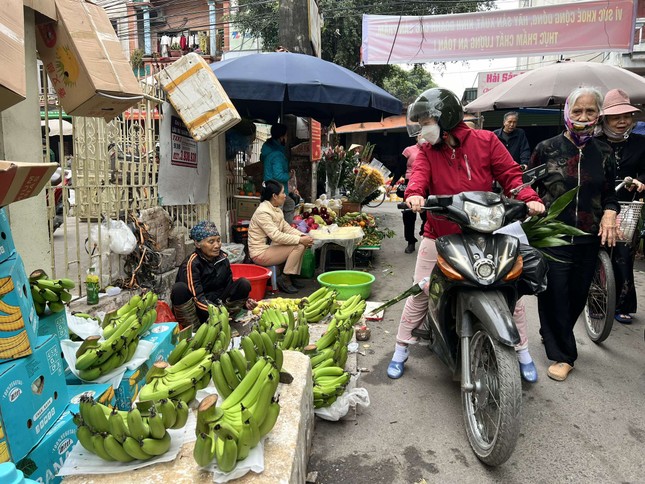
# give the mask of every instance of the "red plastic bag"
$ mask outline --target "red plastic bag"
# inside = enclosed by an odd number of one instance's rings
[[[155,323],[172,322],[176,322],[177,319],[170,307],[166,302],[162,301],[158,301],[156,306],[157,316]]]

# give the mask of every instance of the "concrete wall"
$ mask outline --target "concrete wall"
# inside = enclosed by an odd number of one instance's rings
[[[227,219],[226,178],[226,154],[225,135],[222,134],[210,140],[211,167],[210,176],[209,201],[209,206],[210,220],[214,222],[218,227],[221,234],[227,234],[229,230]]]
[[[25,7],[25,39],[27,98],[23,101],[0,113],[0,159],[21,162],[42,162],[42,138],[40,124],[40,111],[38,95],[37,63],[36,56],[34,11]],[[48,269],[51,263],[51,259],[47,222],[47,213],[44,189],[39,196],[8,205],[12,233],[16,247],[23,260],[27,273],[38,268]]]

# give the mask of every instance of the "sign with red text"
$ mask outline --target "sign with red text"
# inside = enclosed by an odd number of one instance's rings
[[[613,0],[609,1],[595,1],[508,10],[473,13],[429,16],[393,16],[363,15],[361,56],[364,64],[396,64],[523,56],[602,51],[629,52],[633,51],[633,40],[635,24],[635,0]]]
[[[313,119],[310,119],[310,136],[311,152],[310,154],[312,162],[320,160],[322,155],[321,144],[321,124]]]
[[[171,118],[171,164],[181,166],[197,168],[197,143],[191,136],[183,122],[179,117],[173,116]]]
[[[480,72],[478,75],[478,86],[477,95],[478,97],[494,88],[498,85],[526,72],[525,70],[508,70],[510,71]]]

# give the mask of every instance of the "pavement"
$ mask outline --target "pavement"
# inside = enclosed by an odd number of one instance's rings
[[[489,468],[479,462],[470,449],[464,429],[459,385],[444,365],[423,346],[413,346],[404,377],[393,381],[386,376],[386,368],[392,353],[403,302],[388,309],[382,322],[370,323],[371,339],[361,344],[356,366],[364,369],[358,384],[368,390],[371,402],[368,408],[359,408],[356,420],[333,422],[316,419],[313,443],[308,469],[318,484],[347,483],[355,484],[445,482],[549,482],[644,482],[645,414],[643,399],[645,394],[644,341],[645,316],[637,314],[632,325],[614,324],[611,336],[599,346],[589,340],[580,320],[575,329],[579,357],[574,370],[565,382],[554,382],[545,375],[549,364],[540,341],[536,298],[530,297],[526,303],[529,322],[530,351],[540,374],[536,384],[524,383],[521,433],[512,457],[499,468]],[[368,210],[381,219],[380,224],[396,231],[396,236],[383,242],[382,250],[376,253],[368,270],[376,276],[370,300],[386,301],[411,286],[416,254],[406,254],[401,216],[394,203],[386,202],[380,207]],[[641,304],[645,304],[645,265],[639,261],[636,266],[636,285]]]

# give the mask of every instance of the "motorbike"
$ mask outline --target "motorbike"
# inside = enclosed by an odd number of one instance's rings
[[[521,402],[522,388],[518,362],[514,348],[521,340],[513,319],[513,311],[518,298],[518,280],[522,273],[523,259],[520,253],[520,243],[516,237],[494,232],[506,225],[525,218],[527,211],[525,203],[493,192],[464,192],[448,196],[429,196],[423,208],[458,224],[462,233],[442,236],[436,239],[437,261],[427,283],[426,292],[429,296],[427,316],[422,326],[413,331],[412,335],[429,342],[429,347],[461,382],[462,410],[469,444],[478,458],[487,465],[496,466],[505,462],[514,450],[520,430]],[[397,208],[408,209],[403,202]]]

